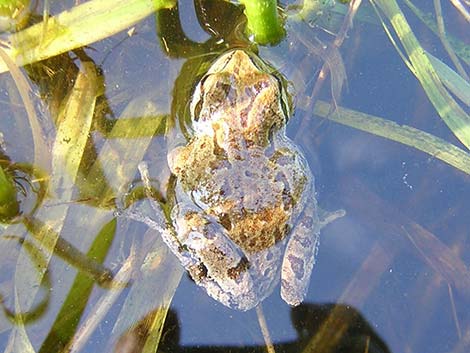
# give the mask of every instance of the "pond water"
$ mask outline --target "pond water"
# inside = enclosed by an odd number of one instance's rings
[[[445,162],[439,153],[430,155],[413,147],[351,127],[340,119],[352,110],[425,131],[469,153],[439,116],[423,88],[392,45],[371,5],[365,1],[337,54],[324,50],[335,39],[324,26],[336,32],[344,17],[334,10],[317,22],[287,20],[285,38],[276,45],[256,46],[243,36],[243,16],[238,5],[215,1],[192,2],[180,2],[179,13],[163,12],[140,21],[130,29],[83,48],[20,69],[33,89],[29,96],[43,132],[45,147],[39,159],[37,141],[16,83],[8,73],[0,73],[2,166],[16,180],[22,217],[8,219],[2,226],[0,292],[5,311],[0,314],[0,350],[7,352],[58,352],[71,347],[72,351],[151,352],[152,342],[160,341],[158,352],[266,352],[267,335],[260,327],[260,310],[275,352],[470,352],[469,278],[470,176]],[[243,312],[228,308],[213,299],[187,275],[155,231],[126,217],[125,206],[153,217],[136,167],[142,159],[148,163],[153,187],[167,214],[174,197],[174,180],[167,165],[168,149],[184,143],[192,128],[188,120],[189,102],[194,85],[217,55],[235,46],[252,50],[287,78],[296,109],[287,126],[287,134],[303,151],[315,177],[316,199],[325,210],[345,209],[346,215],[321,230],[320,246],[306,298],[299,307],[290,307],[281,299],[279,284],[262,304],[262,309]],[[452,66],[437,36],[402,2],[398,2],[413,31],[428,52]],[[325,104],[336,102],[340,110],[330,119],[313,114],[311,95],[326,56],[333,79],[326,79],[316,98]],[[469,51],[468,25],[450,3],[441,2],[448,33],[459,40],[464,52]],[[61,124],[71,131],[71,140],[84,155],[74,162],[65,140],[58,141],[56,129]],[[52,4],[51,14],[57,14],[74,3]],[[415,1],[424,13],[433,13],[432,3]],[[345,78],[341,97],[330,87]],[[467,72],[470,57],[460,57]],[[91,103],[82,92],[95,92]],[[470,112],[465,103],[457,99],[466,114]],[[48,192],[41,195],[48,179]],[[83,84],[76,76],[84,73]]]

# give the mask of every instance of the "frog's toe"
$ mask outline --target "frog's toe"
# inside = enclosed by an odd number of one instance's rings
[[[305,261],[300,258],[290,259],[291,263],[290,265],[291,269],[289,272],[284,267],[281,279],[281,298],[287,303],[292,306],[297,306],[304,300],[307,290],[313,265],[313,261]]]
[[[334,211],[328,211],[324,210],[319,207],[318,208],[319,225],[321,229],[322,228],[332,222],[339,218],[340,218],[346,215],[346,211],[342,209],[341,209]]]

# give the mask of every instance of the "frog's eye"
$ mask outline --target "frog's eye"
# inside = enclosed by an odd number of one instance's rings
[[[196,122],[199,120],[201,113],[203,103],[203,99],[199,99],[191,105],[191,114],[192,120]]]
[[[285,120],[286,124],[292,114],[293,109],[292,104],[292,99],[288,92],[287,88],[283,85],[281,81],[278,81],[279,87],[279,91],[281,95],[280,103],[282,111],[284,112]]]
[[[190,111],[191,117],[193,121],[198,121],[199,119],[202,107],[204,94],[204,90],[203,86],[208,76],[204,76],[194,90],[192,96],[190,107]]]

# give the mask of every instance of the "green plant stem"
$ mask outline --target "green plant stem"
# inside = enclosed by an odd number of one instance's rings
[[[274,0],[245,0],[240,2],[245,6],[245,12],[248,22],[248,30],[253,34],[256,41],[261,44],[274,44],[280,41],[283,37],[284,33],[278,13],[277,8],[277,2]]]

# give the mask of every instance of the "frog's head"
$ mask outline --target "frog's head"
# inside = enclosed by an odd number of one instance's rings
[[[208,133],[212,131],[222,139],[231,138],[235,135],[258,144],[266,144],[272,132],[285,125],[290,114],[291,106],[291,100],[288,94],[283,80],[265,63],[255,55],[240,49],[236,49],[220,56],[211,66],[207,73],[196,87],[191,104],[191,114],[196,132]]]

